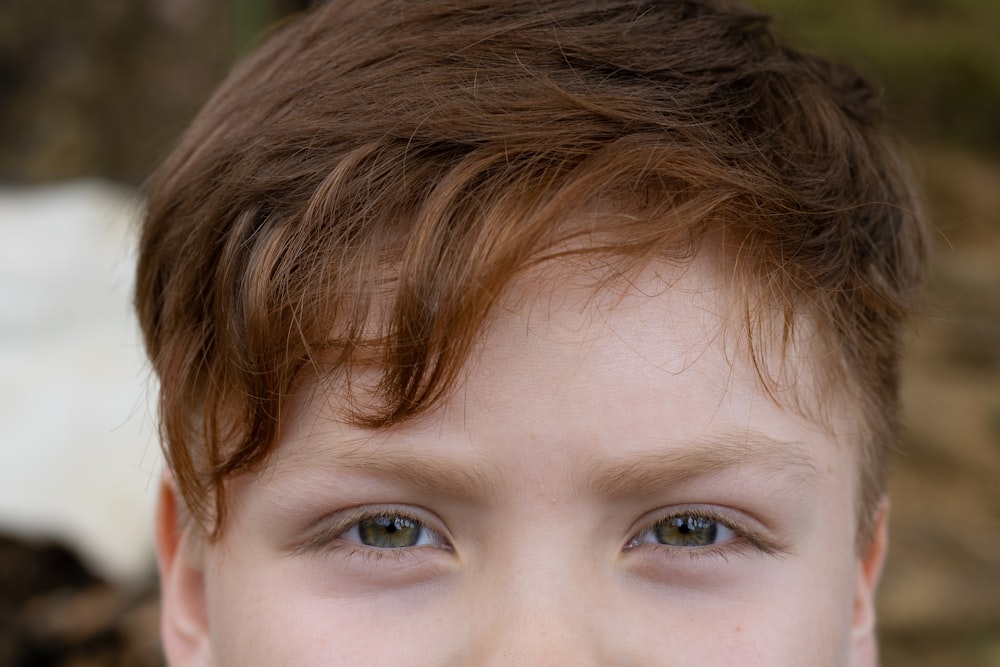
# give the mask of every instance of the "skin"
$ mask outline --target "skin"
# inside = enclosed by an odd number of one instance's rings
[[[163,589],[163,638],[170,665],[698,665],[871,667],[875,662],[873,597],[885,549],[885,511],[880,512],[872,544],[861,552],[854,543],[856,464],[849,410],[821,426],[771,400],[722,325],[732,301],[711,261],[699,257],[686,269],[662,267],[637,279],[629,290],[594,291],[576,285],[569,274],[524,280],[490,322],[453,395],[432,412],[386,431],[366,432],[343,423],[335,382],[322,383],[298,396],[267,469],[234,480],[232,513],[219,542],[206,543],[181,528],[170,478],[164,480],[157,522]],[[407,517],[423,526],[413,546],[374,548],[368,535],[398,540],[371,521],[371,514]],[[795,352],[798,398],[811,398],[808,349]],[[694,533],[709,544],[688,547],[667,519],[702,522]]]

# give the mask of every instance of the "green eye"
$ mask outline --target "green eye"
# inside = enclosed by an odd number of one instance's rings
[[[417,546],[421,544],[425,529],[422,524],[415,520],[404,516],[375,516],[360,520],[350,532],[357,531],[357,541],[363,545],[375,548],[396,549]]]
[[[702,517],[686,516],[670,518],[655,525],[652,529],[655,535],[656,541],[662,544],[681,547],[704,546],[712,545],[716,542],[719,530],[719,525],[716,521]]]
[[[682,514],[665,518],[647,528],[630,541],[629,546],[633,547],[643,544],[657,544],[680,548],[692,548],[712,546],[735,540],[739,535],[735,530],[718,520],[710,517],[691,514]]]

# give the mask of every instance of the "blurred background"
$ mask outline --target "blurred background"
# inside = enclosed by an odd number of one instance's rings
[[[0,666],[86,665],[161,666],[157,638],[157,611],[149,526],[159,458],[147,393],[152,388],[129,309],[133,223],[142,205],[134,191],[165,153],[230,65],[269,24],[310,4],[305,0],[3,0],[0,4]],[[879,605],[885,667],[1000,667],[1000,3],[995,0],[760,0],[755,4],[775,15],[779,30],[800,46],[853,64],[882,83],[893,121],[907,139],[935,229],[936,254],[924,312],[911,334],[904,371],[906,437],[891,485],[893,500],[892,547]]]

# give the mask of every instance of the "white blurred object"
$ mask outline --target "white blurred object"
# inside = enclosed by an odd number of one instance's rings
[[[82,181],[53,186],[26,188],[0,188],[0,530],[36,537],[57,537],[76,549],[99,573],[124,583],[148,573],[152,566],[152,510],[160,461],[153,418],[145,396],[151,384],[130,302],[133,283],[135,221],[141,209],[132,191],[106,182]]]

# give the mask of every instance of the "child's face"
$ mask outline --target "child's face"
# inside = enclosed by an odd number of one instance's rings
[[[234,482],[232,512],[220,543],[182,551],[171,532],[173,516],[169,498],[161,509],[161,559],[164,571],[164,641],[173,665],[708,665],[813,666],[874,665],[871,601],[884,544],[884,521],[880,519],[871,553],[859,559],[854,542],[856,462],[847,419],[840,419],[841,432],[818,426],[776,405],[765,395],[749,362],[726,344],[734,337],[719,324],[731,304],[706,260],[699,259],[686,272],[669,268],[641,280],[622,299],[619,292],[597,295],[552,278],[541,290],[526,285],[492,321],[452,397],[428,415],[375,435],[342,424],[334,387],[305,395],[289,416],[273,461],[263,472]],[[804,383],[814,359],[798,357]]]

